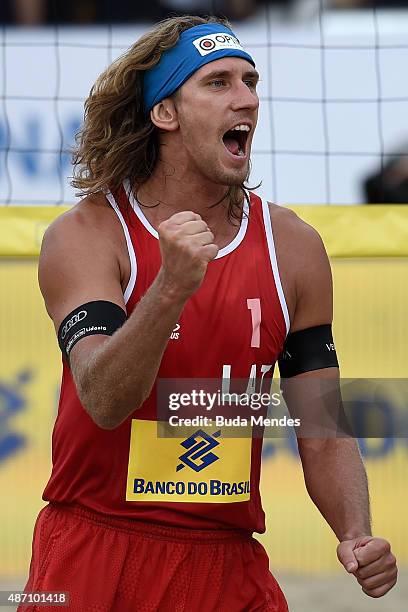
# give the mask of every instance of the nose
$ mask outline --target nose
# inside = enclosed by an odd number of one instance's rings
[[[233,111],[244,109],[255,111],[259,108],[259,99],[255,89],[251,89],[246,83],[241,80],[238,81],[233,91],[231,106]]]

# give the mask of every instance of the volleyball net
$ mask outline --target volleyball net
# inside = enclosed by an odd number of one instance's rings
[[[276,20],[270,6],[266,5],[256,17],[233,26],[238,36],[254,57],[261,76],[259,88],[260,104],[259,122],[253,146],[251,183],[263,182],[259,192],[275,202],[293,204],[352,204],[366,201],[362,183],[367,176],[381,167],[392,157],[408,154],[408,137],[405,119],[408,113],[408,82],[404,77],[408,52],[408,11],[397,12],[374,10],[343,12],[320,10],[315,19],[300,23],[289,23]],[[74,136],[82,121],[84,100],[96,78],[109,63],[128,48],[150,25],[134,24],[130,27],[55,27],[34,29],[2,28],[0,34],[0,205],[57,205],[74,203],[75,195],[69,184]]]

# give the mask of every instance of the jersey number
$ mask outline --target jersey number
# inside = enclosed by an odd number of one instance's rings
[[[260,335],[261,313],[261,306],[259,298],[255,298],[251,299],[247,299],[247,308],[251,311],[252,327],[251,347],[256,348],[260,348]]]

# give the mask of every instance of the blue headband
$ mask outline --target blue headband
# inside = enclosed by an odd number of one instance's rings
[[[226,57],[238,57],[246,60],[255,66],[255,62],[249,54],[243,49],[238,40],[230,29],[218,23],[210,23],[196,26],[182,32],[176,45],[164,53],[158,63],[144,74],[144,106],[147,114],[154,106],[165,98],[170,96],[201,67],[213,61]]]

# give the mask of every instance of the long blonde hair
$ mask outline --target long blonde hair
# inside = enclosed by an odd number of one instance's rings
[[[77,146],[73,153],[74,173],[72,184],[79,191],[77,195],[84,196],[111,189],[116,190],[127,177],[131,186],[140,185],[150,177],[155,167],[159,151],[158,132],[151,120],[145,114],[143,104],[143,74],[158,63],[162,54],[176,44],[182,32],[192,27],[207,23],[221,23],[230,28],[228,20],[213,17],[181,16],[166,19],[157,24],[152,30],[144,35],[125,53],[115,61],[101,74],[92,88],[85,104],[84,122],[76,138]],[[229,198],[228,213],[230,218],[240,219],[242,214],[243,193],[248,200],[244,185],[230,187],[222,201]]]

